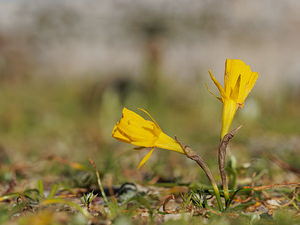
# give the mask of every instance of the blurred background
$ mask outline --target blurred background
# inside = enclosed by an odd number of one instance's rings
[[[300,2],[293,0],[280,1],[266,0],[258,2],[250,1],[205,1],[113,0],[0,0],[0,149],[0,161],[21,166],[53,159],[53,155],[88,165],[88,158],[94,158],[101,171],[116,183],[133,180],[152,179],[155,174],[162,179],[183,177],[183,181],[189,182],[203,176],[199,169],[183,171],[183,166],[194,168],[184,157],[162,150],[155,151],[151,159],[141,171],[136,170],[138,163],[147,151],[133,151],[133,146],[115,140],[110,136],[114,125],[120,118],[122,106],[138,112],[137,107],[146,109],[157,121],[166,133],[175,136],[202,154],[216,170],[216,150],[219,140],[222,106],[206,89],[205,82],[217,95],[217,91],[209,77],[208,70],[211,69],[216,78],[223,84],[225,58],[241,59],[260,75],[254,88],[247,99],[244,108],[239,110],[232,126],[244,125],[232,143],[229,154],[239,158],[238,166],[246,168],[249,163],[262,171],[271,166],[280,171],[269,159],[270,153],[299,169],[300,123],[300,42]],[[49,166],[46,161],[47,171],[55,170],[56,165]],[[292,179],[283,174],[284,179]]]

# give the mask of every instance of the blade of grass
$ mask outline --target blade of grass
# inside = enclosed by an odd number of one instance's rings
[[[109,205],[109,203],[106,195],[104,191],[103,186],[101,181],[99,172],[93,160],[91,159],[89,159],[89,160],[93,167],[95,171],[96,175],[99,188],[101,192],[103,198],[106,204]]]
[[[52,186],[52,188],[48,197],[46,198],[48,199],[52,199],[56,192],[57,192],[58,186],[59,185],[55,184]]]
[[[44,181],[40,180],[38,182],[38,189],[40,197],[44,198],[44,189],[43,182]]]
[[[21,194],[17,192],[15,193],[6,194],[1,196],[0,197],[0,202],[3,201],[13,198],[16,198],[20,196]]]

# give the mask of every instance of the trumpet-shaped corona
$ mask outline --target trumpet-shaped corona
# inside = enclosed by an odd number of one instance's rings
[[[146,120],[139,115],[132,111],[127,109],[128,108],[123,108],[122,116],[121,120],[117,122],[117,123],[113,129],[112,134],[113,137],[120,141],[143,147],[149,147],[153,149],[143,158],[138,167],[140,168],[151,156],[155,148],[160,148],[174,151],[180,153],[185,154],[179,143],[178,143],[173,139],[164,133],[162,131],[158,124],[154,120],[149,113],[144,110],[140,109],[144,112],[150,117],[152,121]]]
[[[216,96],[209,90],[215,97],[223,103],[222,124],[221,135],[221,139],[228,133],[235,114],[238,108],[243,108],[245,100],[254,86],[255,83],[258,77],[259,76],[257,72],[252,72],[249,65],[246,65],[242,60],[236,59],[226,59],[225,67],[224,80],[224,89],[220,84],[215,78],[210,70],[209,72],[211,78],[220,92],[221,97]]]

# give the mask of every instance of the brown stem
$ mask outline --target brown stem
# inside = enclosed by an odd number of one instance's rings
[[[219,190],[216,182],[213,176],[211,171],[206,163],[202,158],[201,156],[200,156],[193,150],[189,147],[183,144],[175,137],[176,141],[180,144],[186,155],[186,156],[194,161],[202,168],[210,182],[214,190],[219,207],[220,210],[223,211],[223,207],[222,202],[220,196]]]
[[[226,202],[229,200],[229,196],[228,183],[227,181],[225,168],[226,152],[227,146],[229,142],[234,136],[237,132],[242,126],[242,125],[240,126],[226,134],[223,138],[219,146],[218,151],[218,158],[220,175],[221,175],[223,189]]]

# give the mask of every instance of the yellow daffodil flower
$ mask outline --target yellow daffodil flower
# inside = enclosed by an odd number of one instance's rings
[[[236,112],[239,107],[242,108],[245,100],[252,89],[258,77],[259,76],[257,72],[252,72],[249,66],[245,64],[242,60],[236,59],[226,59],[225,67],[224,82],[224,89],[209,70],[210,76],[213,81],[217,87],[220,93],[221,97],[216,96],[209,90],[215,97],[223,103],[222,125],[221,134],[221,139],[228,133],[233,119]]]
[[[140,168],[151,156],[155,148],[160,148],[174,151],[180,153],[185,154],[179,143],[178,143],[173,139],[164,133],[163,133],[161,129],[149,113],[142,109],[140,109],[148,115],[153,121],[146,120],[134,112],[123,107],[122,117],[120,121],[116,124],[111,135],[115,138],[120,141],[143,147],[150,147],[153,149],[143,158],[138,167]]]

